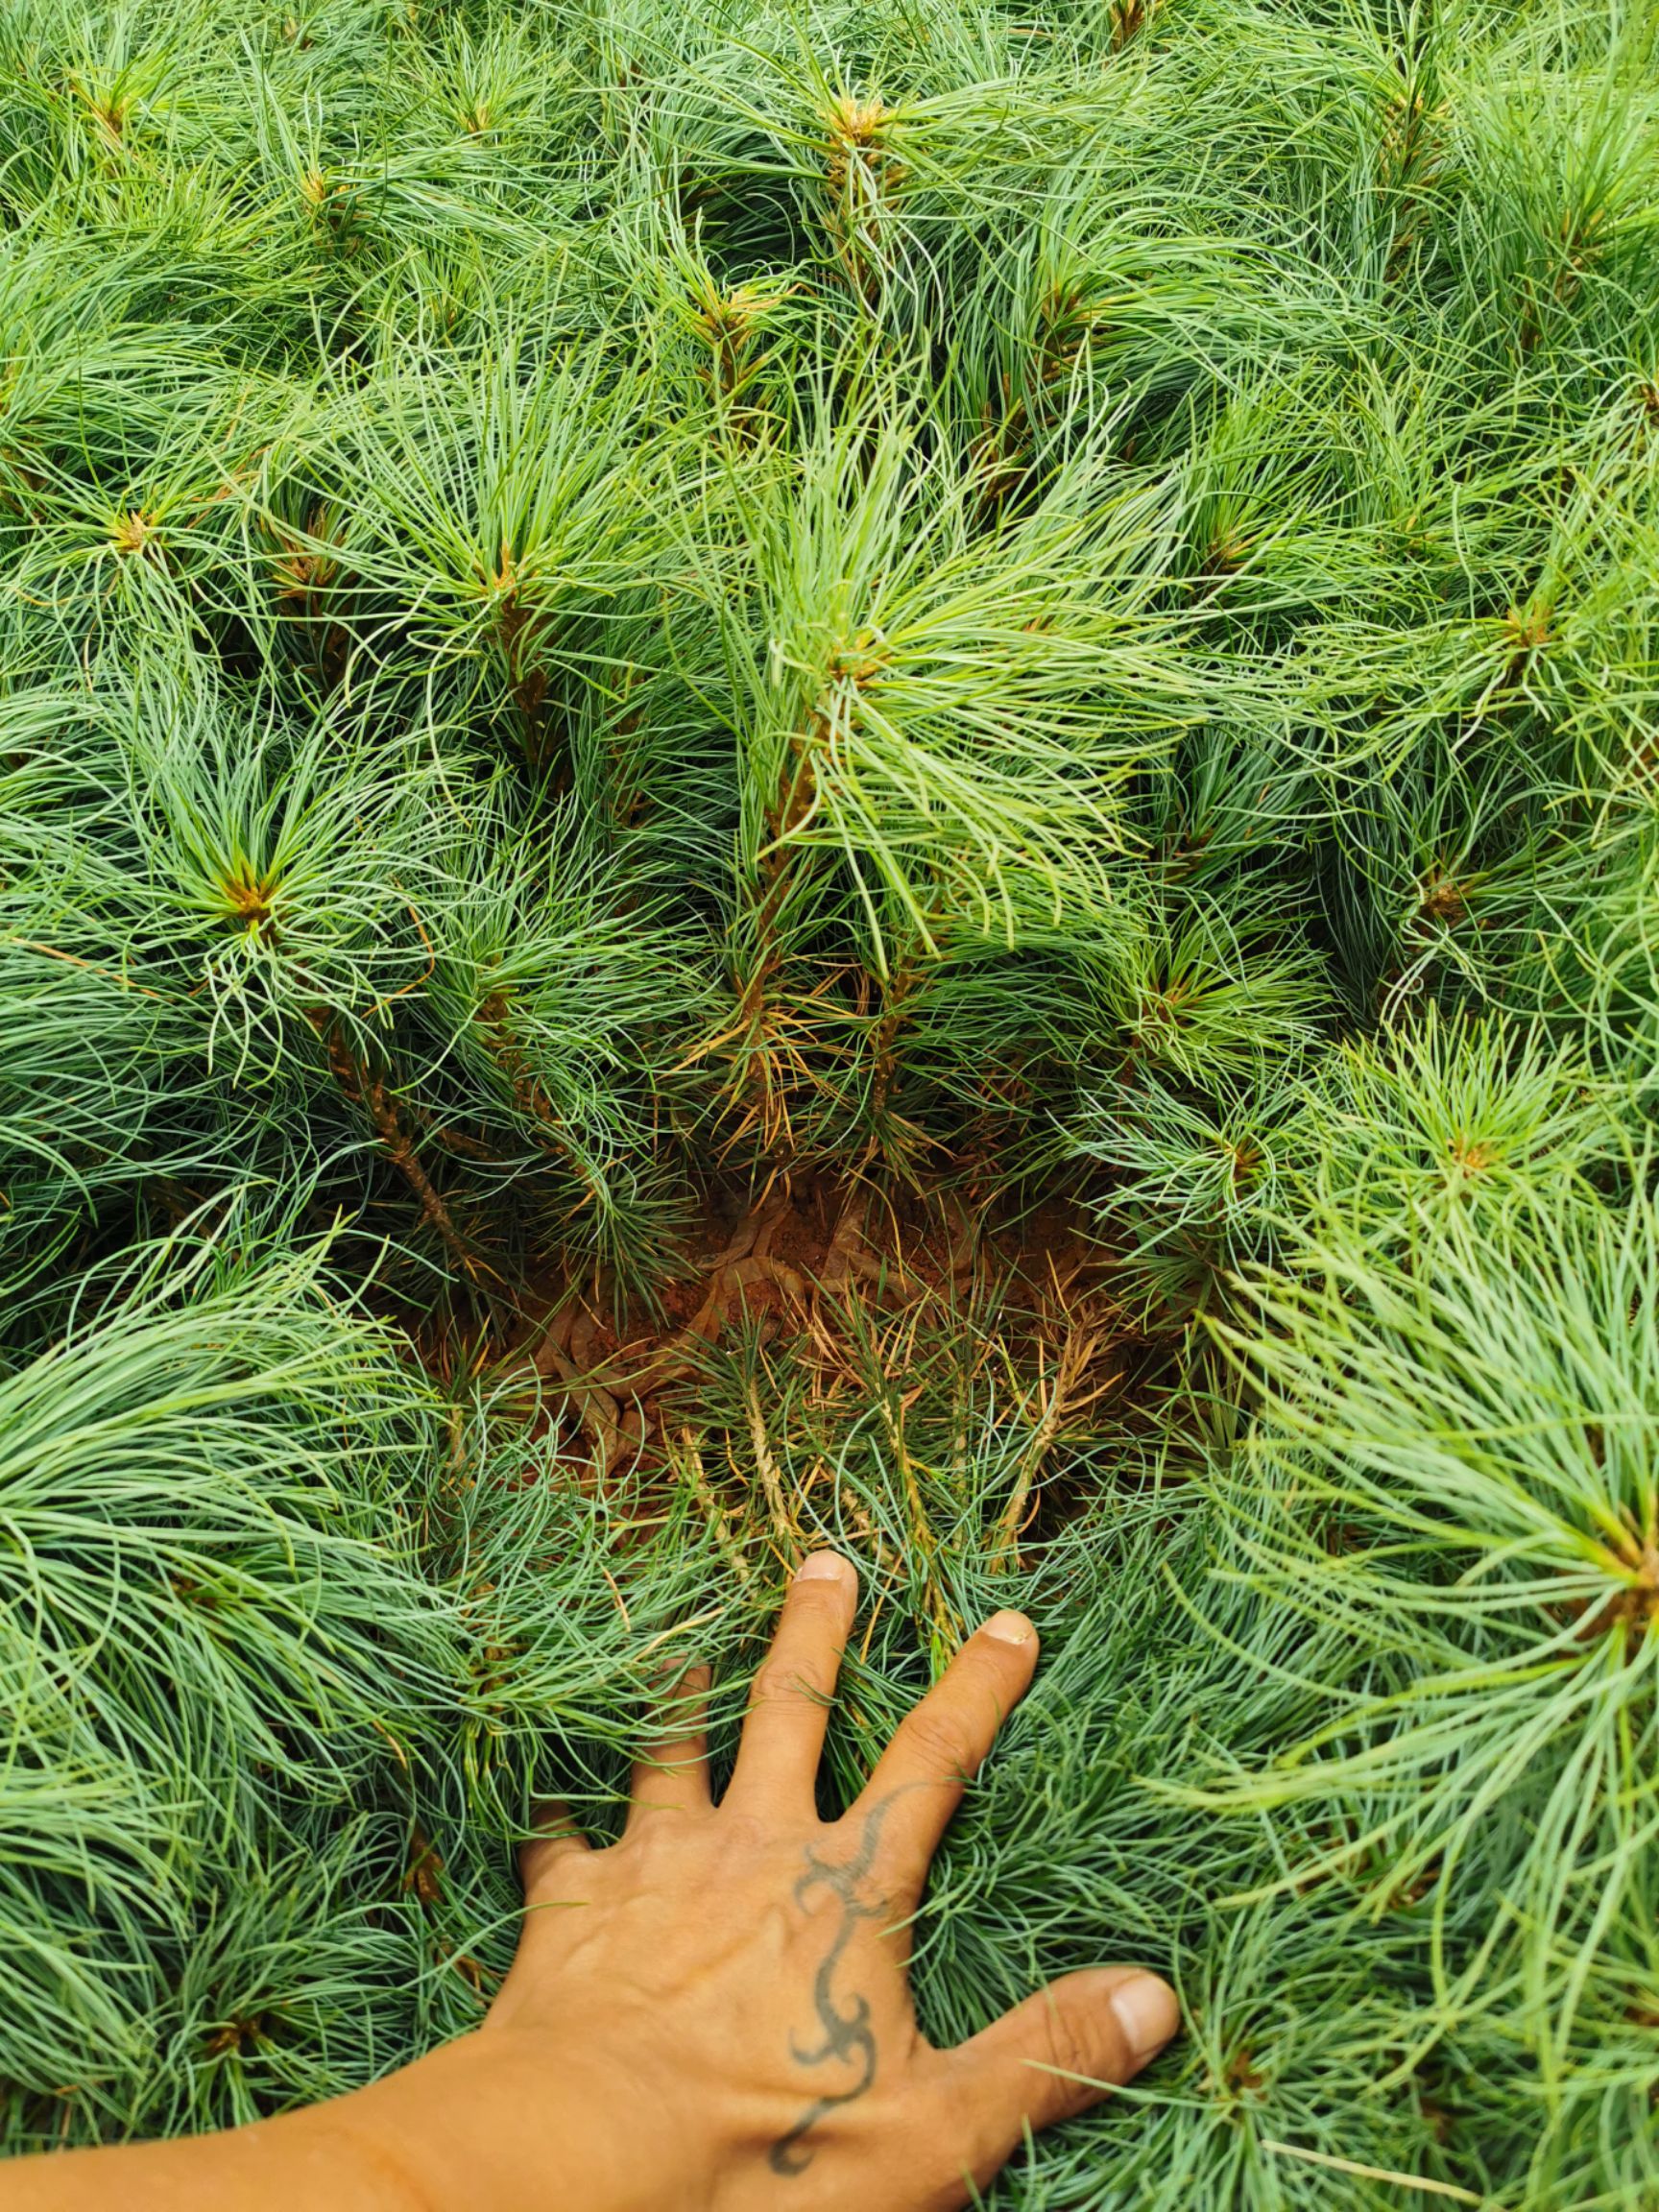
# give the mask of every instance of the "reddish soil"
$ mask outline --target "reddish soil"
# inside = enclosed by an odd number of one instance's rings
[[[741,1315],[757,1319],[766,1338],[811,1334],[821,1344],[838,1335],[837,1319],[852,1301],[886,1311],[942,1295],[969,1305],[995,1286],[1016,1333],[1044,1331],[1043,1315],[1073,1315],[1084,1301],[1099,1310],[1103,1257],[1084,1238],[1070,1210],[1057,1203],[1004,1224],[968,1212],[958,1200],[894,1199],[859,1184],[813,1178],[775,1184],[748,1206],[729,1191],[715,1193],[685,1243],[685,1273],[659,1291],[659,1312],[631,1310],[615,1319],[606,1284],[534,1283],[504,1350],[508,1367],[521,1360],[548,1386],[542,1422],[568,1414],[585,1436],[598,1479],[650,1456],[664,1396],[696,1377],[709,1349]]]

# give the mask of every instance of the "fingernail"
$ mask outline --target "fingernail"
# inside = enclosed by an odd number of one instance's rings
[[[1175,2035],[1180,2024],[1179,2005],[1173,1992],[1164,1981],[1151,1973],[1136,1973],[1117,1984],[1110,1993],[1110,2004],[1139,2065],[1147,2063]]]
[[[1015,1646],[1026,1645],[1034,1640],[1036,1632],[1030,1621],[1021,1613],[1011,1610],[1000,1610],[983,1623],[982,1633],[995,1639]]]
[[[832,1551],[825,1550],[808,1554],[797,1570],[794,1579],[798,1581],[818,1580],[837,1580],[848,1583],[856,1579],[856,1571],[850,1560]]]

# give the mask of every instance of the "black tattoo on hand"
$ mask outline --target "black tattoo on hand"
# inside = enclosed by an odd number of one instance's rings
[[[804,2140],[825,2115],[868,2092],[878,2065],[877,2041],[870,2025],[870,2004],[863,1994],[853,1994],[844,2008],[836,2001],[833,1980],[856,1924],[884,1915],[888,1906],[884,1897],[863,1902],[857,1894],[873,1864],[885,1816],[893,1800],[889,1796],[877,1805],[865,1819],[857,1849],[851,1859],[835,1863],[826,1862],[811,1845],[805,1848],[806,1870],[794,1885],[794,1899],[803,1906],[817,1889],[826,1889],[840,1902],[840,1917],[830,1944],[814,1976],[813,2004],[824,2040],[805,2050],[792,2038],[791,2053],[798,2062],[810,2068],[839,2062],[855,2066],[859,2077],[847,2088],[816,2097],[789,2130],[772,2145],[767,2158],[772,2171],[782,2176],[796,2176],[808,2167],[815,2152]]]

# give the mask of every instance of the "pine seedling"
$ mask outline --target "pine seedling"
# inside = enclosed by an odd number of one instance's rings
[[[1060,483],[1043,507],[987,539],[975,533],[973,493],[930,467],[920,425],[878,393],[841,423],[822,397],[812,409],[798,476],[772,469],[706,505],[702,539],[740,531],[739,589],[722,587],[718,613],[738,761],[737,903],[729,926],[735,1007],[717,1043],[733,1060],[733,1091],[757,1099],[762,1142],[776,1144],[794,1113],[789,1094],[813,1088],[812,1054],[832,1051],[846,986],[891,1000],[904,975],[938,957],[947,936],[1017,942],[1023,912],[1099,914],[1111,898],[1102,857],[1121,836],[1117,794],[1132,768],[1159,757],[1192,700],[1147,680],[1148,601],[1160,533],[1155,501],[1131,497],[1092,511],[1083,475]],[[1067,562],[1087,561],[1087,583]]]
[[[661,6],[20,0],[0,23],[0,1384],[36,1458],[0,1478],[0,1512],[28,1527],[8,1681],[0,2128],[11,2147],[201,2127],[327,2093],[472,2024],[512,1952],[512,1842],[550,1791],[606,1826],[665,1667],[712,1658],[719,1762],[793,1556],[828,1539],[858,1558],[867,1590],[824,1786],[842,1797],[975,1614],[1016,1601],[1042,1622],[1045,1670],[965,1806],[914,1932],[927,2025],[962,2035],[1051,1971],[1135,1956],[1176,1976],[1188,2035],[1130,2097],[1029,2149],[997,2200],[1081,2209],[1486,2202],[1509,2212],[1619,2211],[1652,2188],[1651,1721],[1644,1434],[1654,1069],[1654,89],[1648,11],[1565,12],[1552,0],[1083,0],[1036,19],[949,0]]]
[[[361,729],[321,721],[293,731],[254,701],[248,720],[162,691],[133,701],[141,720],[130,742],[133,805],[149,865],[144,927],[153,945],[168,944],[207,1007],[205,1049],[223,1056],[233,1081],[273,1069],[307,1032],[327,1036],[340,1023],[366,1034],[385,1028],[395,1005],[431,972],[432,950],[421,919],[446,847],[459,833],[453,790],[407,745],[397,765],[383,739],[372,746]]]
[[[217,1763],[225,1779],[200,1807],[199,1817],[233,1816],[237,1791],[259,1792],[258,1772],[292,1778],[330,1773],[365,1753],[349,1733],[379,1707],[371,1622],[409,1646],[418,1682],[435,1648],[423,1596],[408,1575],[409,1529],[399,1514],[376,1530],[369,1503],[394,1454],[410,1450],[428,1413],[370,1329],[337,1314],[317,1294],[315,1257],[272,1271],[269,1281],[183,1296],[153,1281],[100,1325],[89,1312],[59,1342],[10,1378],[8,1508],[14,1529],[29,1536],[36,1572],[12,1593],[13,1666],[28,1652],[76,1678],[79,1726],[140,1758],[148,1746],[161,1790],[174,1772],[202,1789],[190,1761]],[[135,1609],[124,1649],[100,1647],[115,1545]],[[319,1733],[300,1750],[253,1715],[288,1704],[316,1715]],[[358,1431],[339,1450],[325,1394],[331,1382],[349,1404],[354,1383],[362,1390]],[[203,1677],[202,1712],[173,1711],[156,1687],[193,1672]],[[192,1353],[193,1376],[176,1383],[183,1354],[231,1310],[239,1316],[231,1343]],[[353,1564],[332,1592],[321,1577],[319,1547],[336,1544]],[[158,1529],[143,1533],[160,1483],[176,1503]],[[206,1721],[210,1729],[195,1750],[179,1735]],[[125,1462],[111,1448],[120,1432],[131,1440]],[[367,1585],[385,1582],[378,1604]]]
[[[715,245],[715,225],[701,205],[687,216],[678,197],[650,191],[645,174],[632,180],[614,236],[616,255],[634,295],[656,373],[688,418],[705,421],[709,434],[736,444],[764,444],[779,435],[779,407],[787,398],[786,380],[797,362],[805,320],[832,306],[829,294],[793,275],[755,267],[738,276],[739,259]],[[696,189],[687,179],[686,198],[696,201]]]
[[[0,1782],[9,1850],[0,1893],[9,1940],[1,1985],[9,2030],[0,2056],[8,2094],[0,2117],[0,2143],[8,2151],[36,2147],[32,2138],[57,2139],[76,2123],[108,2126],[119,2115],[123,2088],[146,2062],[155,2016],[164,2000],[165,1975],[156,1953],[176,1921],[177,1902],[167,1898],[170,1832],[183,1808],[132,1803],[130,1775],[119,1756],[106,1759],[102,1772],[87,1766],[84,1747],[25,1707],[17,1716],[29,1737],[10,1747]],[[17,1687],[8,1668],[9,1697]]]
[[[160,1159],[184,1177],[216,1156],[204,1123],[202,1024],[184,986],[161,969],[150,973],[124,922],[140,863],[123,800],[123,763],[107,719],[71,689],[39,685],[20,690],[0,709],[8,766],[0,781],[0,1264],[12,1298],[122,1190],[130,1196]]]
[[[594,657],[581,626],[628,587],[650,579],[648,509],[638,450],[646,442],[648,393],[602,345],[555,365],[543,341],[498,326],[484,331],[463,375],[444,374],[445,357],[401,344],[365,393],[342,397],[321,491],[330,509],[351,518],[340,536],[319,536],[296,516],[276,525],[280,541],[325,561],[356,601],[348,625],[354,652],[427,683],[440,682],[463,704],[483,693],[486,709],[509,717],[533,767],[558,750],[550,685]],[[602,680],[610,655],[602,650],[593,661]]]
[[[199,344],[152,345],[145,359],[117,339],[101,362],[97,331],[77,331],[74,308],[59,331],[35,332],[24,353],[24,375],[54,387],[39,394],[38,418],[12,448],[7,504],[13,516],[7,593],[60,633],[69,652],[84,656],[115,628],[183,641],[224,587],[218,579],[236,565],[237,485],[251,474],[262,396],[201,362]],[[42,338],[73,344],[73,357],[53,361]]]
[[[1377,1252],[1407,1252],[1441,1222],[1473,1216],[1488,1218],[1554,1191],[1587,1197],[1607,1169],[1621,1166],[1624,1144],[1613,1099],[1592,1078],[1579,1050],[1498,1019],[1442,1016],[1431,1005],[1421,1020],[1363,1042],[1345,1043],[1328,1055],[1308,1085],[1281,1145],[1286,1182],[1278,1215],[1293,1249],[1305,1226],[1336,1224]]]
[[[613,866],[582,854],[569,834],[517,830],[480,800],[472,820],[487,824],[487,865],[467,884],[453,883],[432,935],[432,964],[415,1017],[431,1034],[420,1093],[428,1114],[445,1098],[448,1114],[432,1121],[432,1139],[496,1209],[509,1205],[526,1215],[538,1253],[559,1253],[573,1273],[588,1265],[608,1275],[618,1295],[649,1286],[672,1254],[676,1211],[676,1172],[662,1158],[666,1106],[660,1075],[691,1037],[709,976],[686,958],[684,941]]]
[[[1421,1873],[1435,1890],[1436,1975],[1449,2017],[1480,2007],[1483,1986],[1515,1958],[1516,2002],[1551,2079],[1593,1964],[1633,1904],[1632,1885],[1656,1834],[1646,1739],[1650,1732],[1655,1504],[1646,1432],[1651,1389],[1645,1311],[1654,1293],[1652,1207],[1645,1189],[1615,1209],[1548,1186],[1486,1210],[1417,1208],[1394,1256],[1347,1223],[1310,1233],[1290,1277],[1263,1280],[1254,1293],[1263,1334],[1222,1331],[1268,1393],[1239,1483],[1240,1571],[1303,1604],[1340,1608],[1359,1664],[1384,1663],[1393,1682],[1353,1692],[1345,1710],[1294,1754],[1238,1787],[1238,1802],[1355,1801],[1384,1791],[1373,1834],[1389,1847],[1389,1882]],[[1489,1930],[1468,1963],[1448,1955],[1443,1922],[1471,1878],[1491,1897]],[[1494,1820],[1525,1792],[1527,1814],[1492,1865]]]
[[[744,865],[757,874],[793,852],[836,852],[847,866],[865,923],[866,957],[878,974],[887,963],[883,928],[906,921],[930,951],[940,911],[1008,939],[1013,882],[1039,883],[1056,914],[1065,901],[1096,905],[1103,895],[1090,852],[1115,840],[1114,786],[1159,750],[1183,715],[1180,699],[1146,682],[1137,617],[1157,569],[1160,515],[1144,496],[1092,508],[1086,476],[1060,485],[1040,512],[989,541],[973,536],[960,493],[928,468],[919,430],[878,397],[868,420],[812,425],[794,495],[741,513],[754,595],[743,632],[727,631],[744,761]],[[1080,590],[1071,561],[1089,575]]]
[[[1498,992],[1522,1014],[1535,1013],[1565,1037],[1581,1037],[1594,1067],[1650,1118],[1659,1062],[1659,1002],[1654,967],[1654,916],[1659,896],[1659,865],[1650,812],[1646,806],[1613,810],[1603,831],[1559,841],[1532,880],[1515,883],[1505,903]]]
[[[5,1770],[15,1994],[0,2073],[38,2098],[77,2082],[108,2126],[152,2048],[145,2019],[160,2003],[196,1901],[237,1875],[249,1839],[295,1805],[346,1806],[354,1788],[407,1775],[450,1671],[453,1629],[418,1571],[418,1496],[403,1485],[430,1452],[436,1409],[381,1333],[325,1295],[317,1255],[230,1258],[204,1245],[153,1250],[121,1276],[87,1285],[58,1339],[0,1381],[7,1412],[0,1497],[12,1540],[1,1665],[13,1729]],[[94,1927],[108,1978],[89,1977],[83,1950]]]
[[[1102,1241],[1112,1255],[1117,1289],[1150,1320],[1195,1317],[1225,1293],[1227,1271],[1263,1253],[1276,1212],[1285,1118],[1303,1096],[1294,1063],[1290,1071],[1262,1065],[1255,1081],[1222,1082],[1198,1097],[1153,1075],[1129,1094],[1108,1092],[1088,1102],[1070,1123],[1074,1148],[1109,1171],[1111,1181],[1094,1201]]]
[[[421,1983],[429,1973],[420,1891],[436,1878],[409,1879],[412,1843],[409,1818],[394,1812],[301,1823],[300,1837],[261,1836],[262,1848],[227,1858],[216,1887],[203,1890],[200,1914],[182,1933],[166,2004],[159,2008],[155,2043],[133,2089],[130,2117],[147,2131],[174,2133],[240,2125],[373,2080],[406,2048],[421,2013]]]

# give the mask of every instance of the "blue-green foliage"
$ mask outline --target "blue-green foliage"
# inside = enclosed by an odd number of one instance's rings
[[[603,1827],[666,1658],[714,1658],[721,1750],[792,1549],[825,1537],[859,1558],[871,1623],[831,1733],[829,1790],[847,1789],[977,1612],[1014,1599],[1042,1622],[1046,1668],[952,1834],[917,1932],[917,1992],[931,2030],[961,2035],[1055,1969],[1129,1956],[1175,1976],[1189,2031],[1137,2089],[1016,2160],[997,2201],[1067,2209],[1398,2206],[1419,2182],[1512,2212],[1632,2205],[1658,2195],[1659,1427],[1653,1149],[1659,1070],[1659,25],[1650,0],[1061,0],[1042,12],[949,1],[18,0],[0,20],[0,2141],[10,2148],[219,2125],[349,2087],[475,2020],[512,1948],[512,1838],[554,1788]],[[854,1270],[799,1334],[757,1316],[683,1382],[641,1466],[570,1467],[568,1428],[506,1354],[553,1299],[652,1319],[711,1220],[777,1189],[944,1224],[1032,1224],[1049,1272]]]

